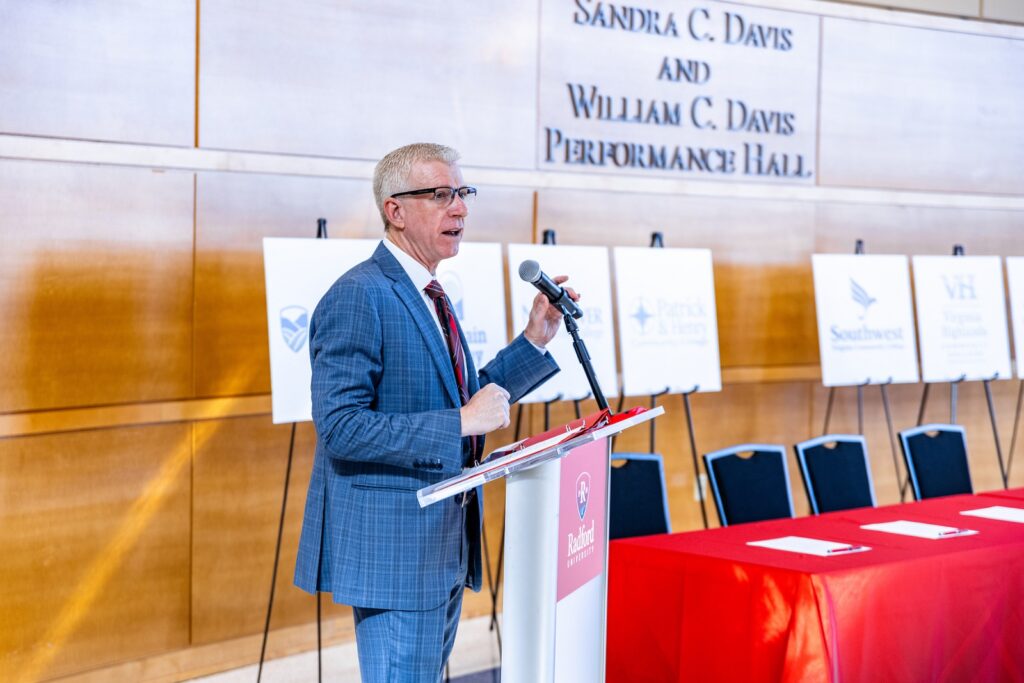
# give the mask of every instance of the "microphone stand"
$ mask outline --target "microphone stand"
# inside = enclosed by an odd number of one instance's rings
[[[559,305],[559,309],[562,311],[566,329],[573,340],[573,347],[586,376],[599,409],[604,410],[610,408],[600,387],[587,350],[585,344],[579,334],[579,328],[574,319],[565,306]]]

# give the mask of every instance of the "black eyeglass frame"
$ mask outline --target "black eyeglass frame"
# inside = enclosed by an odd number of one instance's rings
[[[452,186],[440,186],[401,192],[390,195],[390,198],[396,198],[404,196],[409,196],[424,195],[437,192],[438,190],[445,189],[450,190],[452,193],[449,204],[453,202],[457,194],[464,202],[476,196],[477,192],[477,188],[472,186],[450,187]]]

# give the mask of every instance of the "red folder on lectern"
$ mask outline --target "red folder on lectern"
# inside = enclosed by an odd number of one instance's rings
[[[663,409],[659,408],[652,412],[642,406],[613,415],[606,409],[512,444],[500,447],[488,454],[480,465],[465,469],[462,474],[422,489],[417,494],[419,505],[423,507],[508,475],[524,467],[538,465],[572,448],[623,430],[636,422],[643,422],[662,413]]]

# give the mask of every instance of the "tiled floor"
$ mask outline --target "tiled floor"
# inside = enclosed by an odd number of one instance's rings
[[[452,683],[499,683],[498,668],[500,660],[495,634],[488,629],[490,616],[461,621],[454,649],[449,663]],[[262,683],[308,683],[317,679],[317,657],[314,651],[265,662],[262,674]],[[360,683],[355,642],[324,648],[322,679],[334,683]],[[257,665],[242,668],[192,680],[203,683],[252,683],[256,680]]]

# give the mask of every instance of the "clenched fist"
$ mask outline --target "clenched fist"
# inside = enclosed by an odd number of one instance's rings
[[[492,431],[509,425],[509,401],[510,395],[504,388],[492,383],[486,385],[473,395],[467,404],[461,408],[461,436],[482,435]]]

